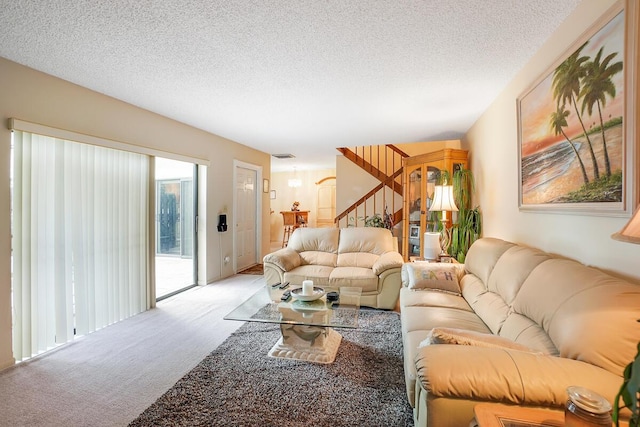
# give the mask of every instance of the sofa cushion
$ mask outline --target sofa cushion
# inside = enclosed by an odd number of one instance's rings
[[[541,263],[552,257],[536,249],[519,246],[510,246],[496,261],[486,283],[475,279],[473,285],[469,284],[465,285],[465,294],[474,310],[490,328],[494,334],[499,334],[504,323],[511,310],[511,305],[522,284],[533,269]],[[468,276],[478,278],[474,273]],[[475,256],[468,261],[473,262]],[[470,280],[465,278],[466,282]]]
[[[533,270],[522,286],[513,303],[513,312],[529,318],[542,327],[552,340],[562,357],[580,360],[600,367],[620,376],[624,368],[634,356],[640,333],[640,323],[636,321],[640,316],[640,287],[569,259],[549,259]]]
[[[299,253],[302,265],[319,265],[331,267],[335,267],[337,264],[337,255],[334,253],[318,251],[304,251]]]
[[[332,267],[317,265],[303,265],[283,274],[285,282],[289,282],[293,285],[301,285],[303,280],[312,280],[315,286],[329,286],[329,277],[333,269]]]
[[[475,275],[484,283],[488,283],[490,275],[497,261],[505,251],[515,245],[500,239],[492,238],[483,238],[474,242],[467,253],[465,260],[465,270]]]
[[[338,250],[339,254],[354,252],[364,252],[377,255],[381,255],[386,252],[394,251],[394,238],[389,229],[373,227],[348,227],[340,230],[340,236]]]
[[[460,295],[460,289],[458,279],[458,270],[455,264],[437,263],[405,263],[402,268],[406,270],[402,277],[406,277],[407,285],[409,289],[425,289],[448,292],[458,295]]]
[[[508,338],[514,341],[522,343],[531,348],[546,354],[558,356],[559,352],[550,338],[543,328],[533,321],[525,316],[515,313],[511,313],[505,321],[500,331],[500,336]]]
[[[333,253],[337,253],[338,249],[338,242],[340,234],[340,230],[336,228],[312,228],[302,227],[296,229],[292,234],[287,244],[287,247],[297,252],[314,251]]]
[[[473,311],[465,299],[450,293],[424,290],[413,290],[406,288],[402,288],[400,291],[400,304],[401,310],[405,307],[413,306],[430,307],[440,307],[456,309],[471,312]]]
[[[372,270],[370,268],[354,267],[336,267],[331,272],[329,278],[329,284],[333,287],[361,287],[363,292],[378,291],[378,276],[374,275]]]
[[[419,347],[434,344],[445,344],[468,345],[483,347],[498,348],[503,348],[521,351],[537,352],[535,350],[506,338],[489,333],[481,333],[455,328],[444,328],[438,327],[432,329],[428,335],[419,345]]]
[[[442,307],[432,307],[428,308],[417,306],[402,307],[401,318],[403,331],[408,332],[419,330],[425,330],[429,331],[435,327],[441,327],[462,328],[468,330],[480,332],[489,333],[490,331],[486,325],[481,321],[475,313],[469,311],[452,308]]]
[[[529,275],[533,269],[543,262],[552,258],[549,254],[543,252],[537,249],[520,246],[514,246],[507,249],[497,261],[487,283],[487,289],[501,296],[507,305],[511,305],[524,281]]]
[[[362,252],[351,252],[347,253],[340,253],[337,257],[337,261],[336,266],[341,267],[359,267],[364,268],[371,269],[375,263],[376,263],[380,256],[372,253]]]

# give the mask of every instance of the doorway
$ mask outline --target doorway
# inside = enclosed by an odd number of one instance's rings
[[[155,256],[156,274],[156,302],[194,286],[196,282],[197,263],[195,239],[195,221],[197,210],[196,183],[197,165],[191,163],[157,157],[155,161],[156,205],[155,209],[156,227],[156,252]]]
[[[317,198],[316,227],[335,227],[336,208],[335,204],[336,196],[336,178],[333,176],[323,178],[316,183],[317,187]]]
[[[258,197],[261,193],[262,186],[257,186],[261,179],[261,167],[240,162],[235,162],[235,224],[234,231],[235,253],[235,272],[240,271],[256,264],[259,255],[258,244],[259,229],[258,212],[261,212],[260,200]]]

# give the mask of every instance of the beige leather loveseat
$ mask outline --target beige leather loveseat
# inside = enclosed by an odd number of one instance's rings
[[[287,247],[266,255],[263,260],[264,266],[264,274],[268,284],[289,282],[293,285],[300,285],[303,280],[313,280],[315,286],[347,287],[362,287],[361,305],[385,309],[392,309],[396,307],[401,284],[401,268],[404,260],[397,250],[397,242],[388,229],[369,227],[351,227],[342,229],[334,228],[297,228],[291,236]]]
[[[403,335],[405,371],[409,401],[414,408],[416,426],[452,427],[469,425],[475,404],[482,402],[499,402],[504,404],[562,409],[567,399],[566,388],[572,385],[583,386],[600,394],[612,402],[621,385],[624,366],[634,358],[640,335],[640,286],[616,278],[572,260],[558,258],[538,250],[491,238],[483,238],[473,244],[457,277],[460,282],[440,287],[437,280],[426,280],[445,276],[423,272],[429,268],[416,263],[404,265],[400,301]],[[449,344],[455,342],[471,345]]]

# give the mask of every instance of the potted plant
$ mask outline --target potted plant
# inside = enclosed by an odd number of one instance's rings
[[[364,227],[370,227],[385,228],[391,230],[393,229],[393,221],[392,216],[388,213],[387,206],[385,208],[383,216],[377,213],[370,216],[358,217],[359,221],[364,221]],[[350,217],[350,221],[349,226],[353,226],[353,217]]]
[[[617,395],[614,400],[612,417],[615,424],[619,427],[619,411],[624,408],[628,408],[632,414],[629,423],[629,427],[636,427],[640,426],[640,411],[638,399],[640,395],[640,341],[637,348],[637,353],[634,360],[625,367],[623,375],[623,382]]]
[[[472,196],[475,189],[475,181],[472,171],[467,169],[462,169],[455,172],[453,178],[453,184],[454,196],[458,210],[457,221],[453,226],[451,248],[451,255],[457,259],[460,263],[464,263],[467,252],[472,243],[480,237],[482,229],[482,219],[479,207],[472,208]]]

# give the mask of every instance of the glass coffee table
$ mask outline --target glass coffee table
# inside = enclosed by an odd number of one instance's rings
[[[353,287],[330,288],[332,287],[314,288],[317,299],[310,301],[301,301],[304,296],[296,297],[300,292],[300,288],[293,286],[283,289],[277,287],[265,286],[223,318],[227,320],[231,320],[280,324],[281,337],[268,354],[271,357],[290,359],[319,363],[332,363],[335,358],[342,336],[332,328],[357,328],[361,293],[361,288]],[[329,292],[337,292],[340,298],[334,302],[326,300]],[[285,301],[280,299],[286,291],[291,291],[292,297]]]

